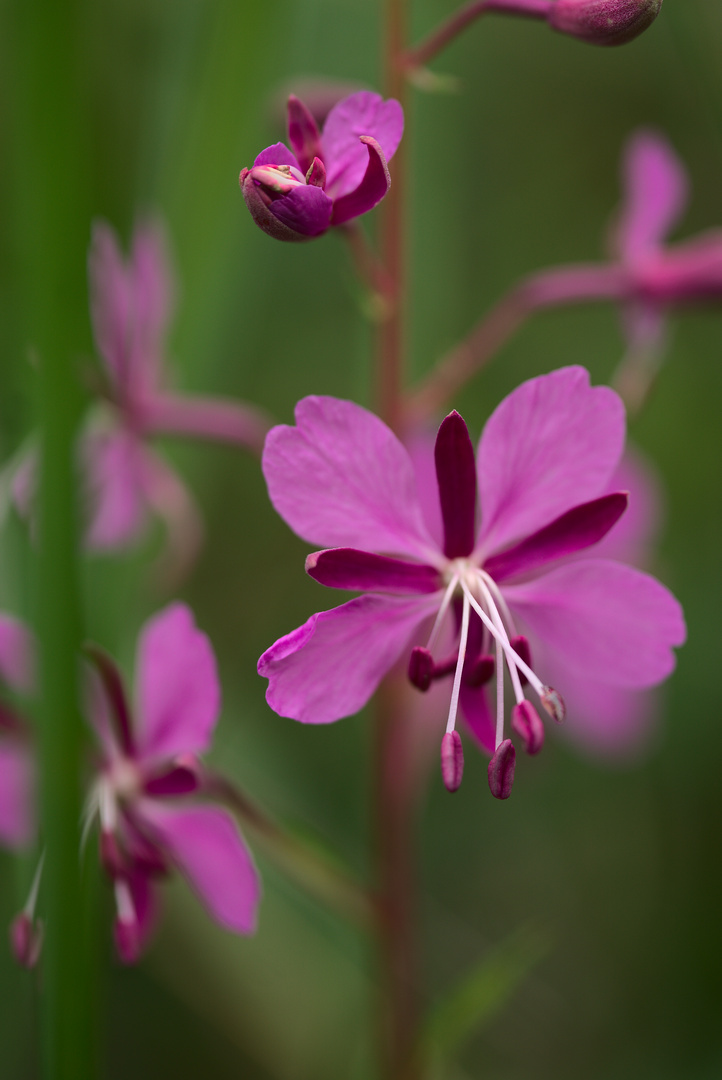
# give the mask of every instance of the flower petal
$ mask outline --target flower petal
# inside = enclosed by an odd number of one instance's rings
[[[604,559],[579,559],[524,584],[503,586],[503,595],[514,612],[518,614],[549,651],[580,676],[632,689],[652,686],[667,677],[676,665],[672,647],[682,645],[687,634],[680,605],[669,591],[654,578],[636,569]],[[559,685],[558,690],[564,695],[564,687]]]
[[[329,397],[311,396],[298,403],[295,413],[297,427],[278,425],[267,436],[262,463],[271,501],[277,511],[297,534],[310,543],[325,547],[351,547],[365,550],[410,555],[430,562],[439,560],[422,518],[412,464],[403,445],[380,419],[354,403]]]
[[[305,624],[280,639],[263,654],[258,663],[258,673],[270,680],[266,698],[270,707],[279,714],[306,723],[328,723],[353,714],[365,705],[384,676],[400,656],[419,624],[439,607],[439,594],[419,599],[369,594],[354,599],[337,608],[313,615]]]
[[[114,230],[104,221],[94,223],[88,259],[88,269],[91,319],[96,346],[115,385],[124,388],[130,378],[129,365],[129,347],[132,300],[130,274],[125,265]]]
[[[137,435],[123,428],[109,430],[90,430],[84,435],[81,451],[86,478],[89,518],[85,541],[90,550],[111,550],[132,543],[138,536],[146,521],[147,504],[144,495],[144,448]]]
[[[350,548],[337,548],[314,553],[306,558],[305,570],[313,579],[326,586],[335,588],[398,593],[431,593],[440,590],[441,580],[437,569],[423,564],[411,563]]]
[[[359,140],[361,136],[370,136],[378,142],[387,161],[391,160],[401,140],[404,124],[403,109],[395,99],[384,101],[378,94],[368,91],[359,91],[337,103],[331,110],[323,126],[322,139],[327,176],[327,190],[333,199],[337,200],[355,190],[361,182],[367,167],[367,151]]]
[[[635,262],[657,249],[680,217],[686,205],[688,192],[688,179],[684,167],[666,139],[652,131],[642,130],[634,134],[627,143],[623,159],[624,200],[616,233],[618,247],[624,261]]]
[[[13,690],[20,693],[30,693],[33,688],[35,680],[35,645],[31,632],[22,621],[6,613],[0,613],[0,678]]]
[[[279,142],[268,147],[261,152],[256,158],[254,162],[254,166],[269,165],[285,165],[301,170],[299,162],[296,157],[283,143]]]
[[[260,880],[251,855],[230,815],[222,809],[205,805],[182,806],[162,803],[155,799],[144,798],[136,806],[137,816],[152,835],[155,842],[167,851],[172,860],[187,879],[213,918],[225,928],[240,934],[251,934],[255,931],[257,910],[261,892]]]
[[[292,94],[288,98],[287,109],[288,133],[290,142],[302,173],[306,173],[316,157],[323,159],[320,136],[316,122],[311,112],[299,98]]]
[[[444,553],[447,558],[454,559],[470,555],[474,547],[475,527],[476,491],[477,487],[474,451],[464,419],[453,410],[440,425],[434,448],[434,456],[441,509],[444,527]]]
[[[256,184],[249,169],[242,169],[239,178],[239,184],[247,207],[256,225],[273,238],[287,242],[304,242],[312,238],[289,227],[270,211],[269,206],[262,196],[260,187]]]
[[[362,136],[360,142],[365,145],[368,152],[367,166],[359,185],[349,193],[334,201],[332,223],[336,225],[340,225],[372,209],[384,198],[390,186],[391,180],[386,159],[378,142],[369,136]]]
[[[660,479],[651,462],[638,451],[628,445],[623,458],[611,481],[610,491],[625,490],[629,492],[629,506],[616,525],[604,538],[594,552],[595,557],[602,557],[642,567],[648,562],[652,539],[659,530],[663,514],[663,497]]]
[[[495,747],[495,719],[492,715],[488,702],[487,691],[485,687],[472,688],[462,683],[459,700],[461,710],[467,726],[478,745],[489,754],[493,754]]]
[[[139,756],[148,759],[164,759],[188,752],[200,752],[208,748],[220,708],[220,689],[212,647],[207,636],[196,628],[191,610],[183,603],[173,603],[146,622],[138,642],[136,670],[137,702],[137,726],[136,737]]]
[[[166,331],[172,312],[174,293],[174,284],[164,231],[158,222],[146,222],[139,225],[134,232],[131,260],[128,273],[134,323],[129,358],[129,376],[132,382],[131,390],[136,397],[150,394],[161,383],[164,342]]]
[[[627,508],[628,496],[627,492],[616,492],[576,507],[561,516],[551,523],[514,546],[492,556],[484,563],[484,568],[497,582],[538,569],[542,565],[585,549],[599,542],[616,524]]]
[[[320,236],[330,227],[333,208],[333,202],[320,187],[309,185],[300,185],[287,194],[273,201],[267,211],[288,228],[308,238]]]
[[[29,747],[18,740],[11,738],[1,738],[0,743],[0,843],[11,848],[23,848],[31,843],[35,830],[34,807],[34,773],[33,762]]]
[[[622,454],[625,434],[624,407],[618,395],[606,386],[590,387],[588,371],[575,365],[524,382],[499,405],[486,424],[479,446],[478,470],[482,523],[479,546],[488,554],[539,529],[574,506],[599,496],[606,488]]]

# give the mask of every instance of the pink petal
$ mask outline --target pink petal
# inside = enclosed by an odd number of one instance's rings
[[[146,522],[146,502],[144,496],[144,447],[135,434],[123,428],[89,431],[83,438],[81,453],[85,471],[89,506],[89,522],[86,534],[86,545],[93,550],[111,550],[133,542],[138,536]]]
[[[486,424],[479,446],[478,469],[482,524],[479,544],[486,555],[539,529],[574,506],[599,496],[607,487],[621,456],[625,435],[624,407],[618,395],[607,387],[590,387],[588,371],[575,365],[524,382],[499,405]]]
[[[31,632],[22,621],[8,614],[0,613],[0,677],[10,688],[19,693],[29,694],[32,690],[35,680],[35,645]]]
[[[273,506],[297,534],[314,545],[325,547],[351,547],[370,551],[410,555],[426,561],[438,561],[438,553],[426,529],[417,496],[413,467],[404,446],[380,419],[354,403],[329,397],[309,396],[296,406],[296,427],[282,425],[270,430],[263,453],[263,469]]]
[[[627,446],[624,456],[609,485],[610,491],[626,489],[629,493],[628,509],[619,521],[595,549],[595,557],[603,557],[642,567],[648,562],[651,543],[661,526],[663,501],[660,479],[652,463],[634,448]]]
[[[322,157],[321,141],[317,125],[313,115],[303,102],[292,93],[288,99],[287,107],[289,140],[299,164],[300,169],[305,175],[316,157]]]
[[[132,391],[135,397],[147,394],[158,388],[162,380],[162,367],[165,335],[172,311],[175,290],[164,230],[159,223],[146,222],[135,228],[129,271],[134,326],[130,362],[130,374],[133,382]]]
[[[159,456],[144,448],[142,463],[143,492],[148,505],[161,519],[166,529],[166,544],[153,569],[154,581],[169,590],[181,580],[195,560],[203,540],[203,523],[194,499],[176,472]]]
[[[132,305],[132,283],[121,253],[115,232],[104,221],[94,223],[88,259],[88,266],[91,320],[97,348],[116,386],[123,389],[130,377],[129,365],[130,328]]]
[[[624,260],[630,262],[638,261],[657,249],[680,217],[687,203],[688,185],[686,170],[666,139],[652,131],[641,130],[632,136],[625,149],[623,163],[624,201],[617,229],[617,244]]]
[[[409,644],[414,631],[424,619],[439,608],[439,593],[421,598],[410,598],[369,594],[357,598],[335,609],[313,615],[305,624],[279,640],[262,655],[258,663],[258,673],[270,680],[266,698],[270,707],[279,714],[306,723],[322,724],[332,722],[355,713],[365,705],[382,679]]]
[[[385,101],[377,94],[369,91],[360,91],[340,101],[331,110],[323,127],[322,140],[327,176],[327,192],[335,200],[355,190],[361,182],[367,167],[368,155],[365,147],[359,140],[361,136],[371,136],[378,142],[387,161],[392,158],[402,137],[404,124],[403,111],[399,103],[393,99]]]
[[[443,524],[434,457],[435,434],[430,431],[418,431],[404,441],[410,457],[416,477],[418,497],[424,522],[437,548],[443,549]]]
[[[279,142],[263,150],[256,158],[254,162],[254,166],[267,165],[287,165],[300,170],[300,166],[296,157],[284,144]]]
[[[554,658],[582,677],[632,689],[652,686],[667,677],[676,665],[672,647],[682,645],[687,634],[680,605],[668,590],[652,577],[635,569],[604,559],[579,559],[524,584],[503,586],[503,593],[513,612],[517,613]],[[557,686],[560,693],[564,696],[564,686]],[[536,670],[543,680],[546,673]]]
[[[11,848],[21,848],[29,845],[33,838],[35,830],[34,801],[34,765],[29,747],[18,740],[3,736],[0,740],[0,843]]]
[[[391,181],[388,165],[380,145],[371,136],[362,136],[360,141],[366,147],[368,154],[367,166],[359,185],[350,192],[334,201],[332,224],[341,225],[375,207],[387,194]]]
[[[173,603],[148,621],[142,630],[138,645],[136,669],[137,700],[138,704],[136,733],[139,755],[145,758],[165,759],[179,754],[204,751],[209,745],[220,708],[220,689],[213,651],[207,636],[196,628],[191,610],[183,603]]]
[[[212,917],[225,928],[240,934],[252,934],[256,928],[257,909],[261,894],[260,880],[252,858],[231,816],[225,811],[212,806],[196,805],[190,807],[172,806],[146,797],[136,807],[138,816],[158,844],[163,847],[189,882]]]

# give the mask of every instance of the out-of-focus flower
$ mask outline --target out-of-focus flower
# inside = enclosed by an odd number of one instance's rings
[[[651,131],[640,130],[630,138],[623,155],[623,196],[612,237],[614,260],[607,264],[581,264],[554,268],[532,276],[524,285],[525,301],[531,309],[589,300],[618,300],[622,306],[629,356],[619,386],[629,404],[636,405],[642,399],[658,365],[665,342],[666,313],[673,307],[722,302],[722,229],[715,228],[671,247],[664,242],[686,207],[689,187],[686,171],[665,138]]]
[[[288,102],[288,136],[291,150],[281,142],[268,147],[255,160],[253,168],[241,170],[239,181],[245,201],[257,225],[274,238],[289,241],[305,241],[321,235],[333,225],[341,225],[372,209],[386,195],[390,182],[387,163],[395,153],[403,133],[403,112],[399,103],[393,99],[385,100],[371,91],[360,91],[340,101],[330,110],[320,134],[311,110],[292,94]]]
[[[29,630],[21,621],[3,612],[0,616],[0,713],[0,844],[12,848],[22,848],[31,843],[35,832],[34,781],[34,764],[28,728],[15,703],[1,693],[6,686],[13,694],[28,695],[34,687],[34,646]]]
[[[549,6],[548,22],[554,29],[593,44],[606,46],[623,44],[633,39],[647,29],[658,15],[662,5],[662,0],[554,0]]]
[[[261,885],[253,860],[230,814],[204,797],[202,767],[196,756],[208,748],[220,709],[220,690],[214,657],[208,637],[196,628],[190,609],[177,602],[150,619],[141,632],[137,653],[135,709],[131,709],[118,670],[107,655],[91,647],[88,653],[101,680],[93,682],[92,714],[101,749],[97,775],[88,804],[88,824],[97,814],[100,824],[101,859],[113,880],[117,910],[114,938],[122,961],[134,962],[141,953],[156,920],[156,880],[175,866],[188,880],[210,914],[220,925],[240,934],[254,933]]]
[[[82,435],[80,450],[88,517],[86,540],[89,549],[100,551],[114,550],[132,543],[143,531],[151,514],[157,514],[168,528],[167,576],[177,576],[190,564],[199,546],[202,533],[200,515],[185,485],[167,462],[150,447],[154,436],[168,434],[227,442],[260,451],[269,423],[260,410],[240,402],[171,392],[165,367],[165,339],[173,304],[173,279],[167,256],[163,231],[157,223],[142,223],[135,229],[130,257],[125,261],[113,229],[102,221],[95,224],[89,254],[90,311],[96,346],[105,371],[104,406],[95,409]],[[14,473],[13,494],[21,513],[30,514],[36,485],[37,454],[29,453]]]
[[[442,745],[442,771],[448,788],[459,786],[461,743],[454,727],[459,706],[477,740],[492,756],[488,775],[493,795],[507,797],[513,776],[514,750],[505,732],[503,667],[507,666],[515,695],[511,725],[530,754],[541,749],[544,726],[523,690],[528,680],[545,710],[559,721],[565,712],[561,695],[538,676],[531,658],[540,643],[554,663],[562,693],[565,675],[627,690],[641,689],[662,681],[674,668],[672,648],[685,640],[682,610],[667,589],[647,574],[613,560],[578,554],[601,541],[620,520],[628,502],[626,492],[608,492],[625,443],[624,409],[618,396],[606,387],[590,387],[587,371],[576,366],[528,381],[511,394],[492,415],[480,440],[477,465],[464,421],[451,413],[440,426],[435,448],[436,488],[419,493],[414,466],[406,449],[379,419],[353,403],[318,397],[305,398],[296,409],[297,427],[277,426],[267,438],[263,464],[272,504],[303,539],[333,546],[308,557],[307,573],[326,586],[358,590],[365,594],[333,610],[321,612],[271,646],[259,660],[259,673],[269,679],[267,702],[277,712],[306,723],[327,723],[355,712],[365,704],[385,674],[402,657],[407,657],[411,682],[423,691],[438,679],[454,675],[446,732]],[[423,507],[438,499],[442,536],[434,536]],[[496,672],[496,718],[491,715],[484,688]],[[481,512],[480,527],[476,520],[477,485]]]

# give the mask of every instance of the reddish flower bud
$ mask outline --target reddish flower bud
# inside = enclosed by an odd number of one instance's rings
[[[547,16],[549,25],[554,29],[593,44],[604,45],[619,45],[631,40],[647,29],[659,13],[663,0],[555,0]]]
[[[463,775],[464,761],[462,743],[458,732],[454,730],[453,732],[447,733],[443,736],[441,744],[441,771],[444,784],[449,792],[455,792],[460,787]]]
[[[41,921],[34,923],[27,911],[23,910],[16,917],[10,925],[10,943],[13,954],[17,962],[23,967],[30,968],[35,966],[39,958],[42,946],[43,928]]]
[[[512,714],[512,727],[524,742],[524,748],[527,753],[532,755],[538,753],[542,749],[544,738],[544,729],[543,724],[537,712],[527,699],[513,707]]]
[[[488,781],[491,792],[494,797],[500,799],[507,799],[511,793],[514,777],[516,756],[514,747],[510,739],[505,739],[497,748],[488,765]]]

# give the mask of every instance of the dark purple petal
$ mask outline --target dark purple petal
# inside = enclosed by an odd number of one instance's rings
[[[450,559],[468,556],[473,550],[475,538],[475,513],[477,484],[474,451],[465,422],[458,412],[453,411],[442,422],[437,435],[434,452],[437,478],[444,529],[444,554]]]
[[[510,644],[512,648],[525,663],[528,667],[533,668],[530,643],[525,635],[517,635],[510,638]],[[519,669],[518,674],[523,688],[528,682],[526,675]]]
[[[315,158],[323,159],[323,155],[320,134],[314,118],[308,109],[295,95],[291,94],[288,100],[288,129],[289,141],[298,161],[301,170],[305,175]]]
[[[118,745],[126,755],[133,755],[134,749],[131,715],[121,674],[113,658],[97,645],[90,643],[85,645],[83,651],[99,676],[109,708],[109,718],[113,724],[113,731]]]
[[[506,739],[499,746],[494,753],[488,765],[488,780],[490,789],[493,796],[498,799],[507,799],[511,793],[515,770],[515,749],[510,739]]]
[[[186,765],[177,765],[147,778],[144,784],[144,790],[147,795],[158,797],[173,797],[188,794],[198,790],[200,783],[198,770]]]
[[[360,142],[366,145],[368,152],[368,163],[364,174],[359,184],[355,189],[339,198],[333,203],[333,225],[340,225],[372,209],[384,198],[390,186],[391,181],[387,163],[383,151],[377,141],[370,136],[360,136]]]
[[[120,961],[126,964],[133,964],[139,959],[147,944],[156,923],[158,911],[154,887],[146,874],[137,870],[116,884],[116,900],[118,911],[114,926],[114,938]]]
[[[254,162],[254,166],[269,165],[286,165],[300,170],[305,173],[305,169],[301,169],[299,162],[293,153],[284,144],[279,142],[263,150],[256,158]]]
[[[243,169],[240,175],[239,182],[245,202],[257,226],[268,235],[276,239],[288,242],[301,242],[309,240],[310,236],[298,232],[281,221],[276,215],[272,214],[267,203],[263,198],[262,190],[254,181],[248,169]]]
[[[452,793],[458,790],[462,781],[464,766],[463,748],[460,736],[457,731],[444,734],[441,744],[441,771],[444,784],[447,790]]]
[[[336,548],[310,554],[306,560],[306,572],[319,583],[334,588],[397,593],[431,593],[440,589],[442,584],[438,570],[430,566],[374,554],[350,548]]]
[[[411,652],[408,668],[408,677],[412,685],[423,692],[427,691],[431,685],[434,669],[433,657],[429,650],[421,646],[415,646]]]
[[[512,547],[488,558],[484,564],[484,569],[497,581],[503,581],[513,576],[532,571],[547,563],[587,548],[601,540],[617,522],[627,508],[628,492],[615,492],[576,507],[562,515],[550,524]]]
[[[330,226],[333,207],[332,200],[317,186],[307,185],[297,187],[287,195],[275,200],[268,208],[270,214],[285,226],[306,238],[321,236]]]

